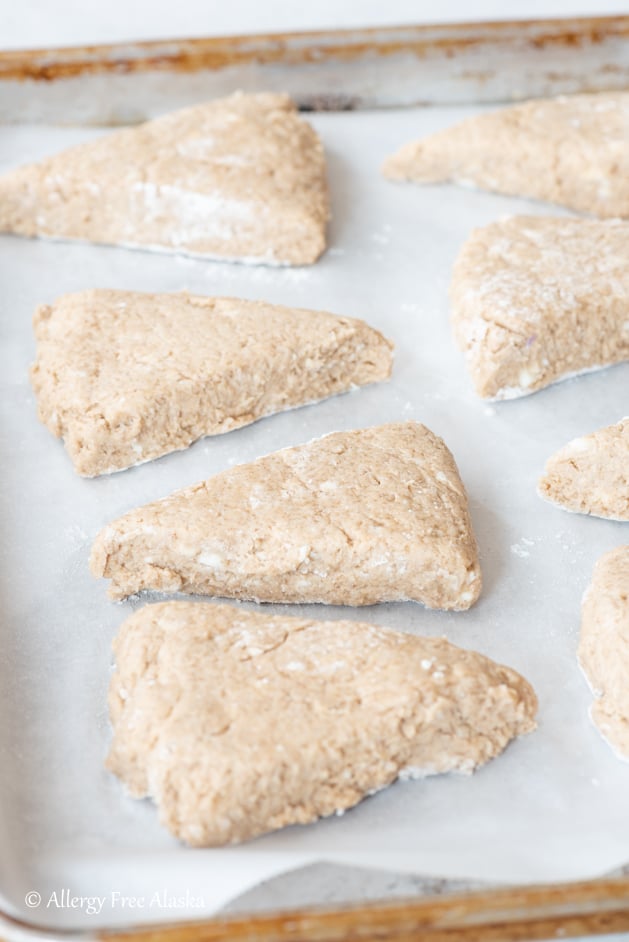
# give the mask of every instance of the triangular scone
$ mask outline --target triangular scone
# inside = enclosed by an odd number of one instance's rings
[[[407,145],[386,161],[382,171],[390,179],[429,183],[451,181],[505,194],[540,199],[602,217],[627,217],[629,211],[629,92],[613,92],[537,100],[470,118],[454,126]]]
[[[591,715],[595,724],[620,758],[629,759],[629,544],[612,550],[599,559],[595,566],[592,581],[583,599],[581,630],[578,653],[579,662],[596,698],[591,708]]]
[[[540,496],[558,504],[566,510],[629,522],[629,416],[618,423],[601,429],[593,433],[573,440],[549,458],[538,488]]]
[[[460,649],[441,638],[423,638],[349,620],[331,622],[247,612],[235,606],[171,602],[143,607],[124,623],[114,644],[117,666],[111,680],[109,701],[114,737],[107,764],[135,797],[151,796],[159,807],[160,821],[179,838],[198,847],[236,843],[294,823],[304,824],[346,809],[400,777],[415,777],[452,771],[469,772],[501,752],[512,738],[535,729],[537,699],[524,677],[475,652]]]
[[[0,230],[26,235],[80,240],[258,263],[301,265],[314,262],[325,248],[325,228],[329,213],[323,147],[314,130],[299,115],[292,100],[284,94],[239,94],[165,115],[134,128],[121,130],[0,176]]]
[[[453,331],[459,347],[464,351],[476,391],[484,398],[507,399],[527,395],[570,375],[607,366],[629,359],[629,223],[577,219],[515,216],[473,231],[455,263],[450,292]]]
[[[100,290],[65,295],[52,306],[39,307],[34,320],[38,355],[31,372],[41,420],[64,442],[78,474],[91,476],[119,470],[186,447],[202,436],[229,431],[272,413],[308,403],[390,376],[392,357],[390,342],[363,322],[324,313],[237,299]]]
[[[316,602],[362,606],[384,601],[412,599],[434,608],[467,609],[479,597],[481,576],[465,491],[453,458],[443,441],[421,424],[410,422],[332,434],[227,470],[207,480],[131,512],[104,528],[94,542],[91,558],[92,574],[112,579],[110,596],[119,599],[142,590],[174,591],[273,602]]]

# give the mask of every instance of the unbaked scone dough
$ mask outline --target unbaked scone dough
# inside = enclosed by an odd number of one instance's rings
[[[607,366],[629,359],[629,224],[579,219],[515,216],[473,231],[462,249],[455,264],[450,292],[453,330],[458,345],[464,352],[476,391],[483,398],[506,399],[527,395],[570,375]]]
[[[591,717],[603,736],[621,758],[629,759],[629,544],[612,550],[599,559],[595,566],[592,581],[583,599],[581,631],[578,653],[579,662],[596,698],[591,708]]]
[[[239,842],[275,829],[343,811],[398,778],[457,771],[468,772],[500,753],[511,739],[534,729],[537,703],[533,689],[519,674],[477,653],[456,648],[443,639],[418,637],[367,624],[348,621],[329,622],[248,612],[234,606],[172,601],[143,607],[124,623],[114,644],[117,666],[111,681],[109,702],[114,738],[107,764],[135,797],[151,796],[158,806],[161,823],[189,844],[207,846]]]
[[[465,490],[453,458],[443,441],[421,424],[409,422],[333,434],[227,470],[161,500],[134,510],[104,528],[95,540],[91,556],[92,574],[111,579],[110,596],[117,599],[145,590],[174,591],[273,602],[317,602],[348,605],[367,605],[384,601],[412,599],[436,609],[469,609],[481,591],[481,575]]]
[[[603,428],[591,434],[574,439],[549,458],[539,484],[539,495],[568,510],[618,520],[629,521],[629,416],[617,423]]]
[[[299,115],[292,100],[284,94],[240,94],[190,107],[72,148],[40,162],[16,169],[0,178],[0,230],[24,235],[83,240],[241,261],[300,265],[314,262],[325,248],[325,228],[329,213],[324,152],[316,132]]]
[[[429,183],[452,181],[506,194],[540,199],[602,217],[629,217],[629,92],[610,92],[537,100],[469,118],[454,126],[407,145],[386,161],[382,172],[390,179]]]
[[[392,346],[364,322],[328,314],[239,299],[97,290],[65,295],[53,305],[38,308],[34,320],[38,356],[30,373],[41,419],[57,437],[62,437],[77,472],[87,477],[119,470],[185,447],[202,436],[230,431],[271,413],[307,403],[375,381],[387,379],[391,372]]]

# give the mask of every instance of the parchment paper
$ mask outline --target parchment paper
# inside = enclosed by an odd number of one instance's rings
[[[629,859],[628,766],[616,759],[587,718],[591,696],[575,662],[580,600],[598,556],[629,538],[628,525],[568,514],[539,500],[534,488],[547,456],[571,438],[617,420],[629,411],[629,364],[576,378],[524,399],[493,405],[476,398],[449,332],[447,292],[452,261],[471,228],[511,212],[561,213],[542,205],[449,187],[395,186],[378,176],[381,159],[404,141],[457,120],[470,110],[444,109],[311,116],[328,152],[334,214],[328,253],[309,269],[252,268],[108,248],[0,237],[1,344],[0,349],[2,475],[0,484],[2,594],[0,700],[0,886],[7,906],[45,924],[90,926],[178,918],[209,913],[259,880],[298,865],[323,860],[441,876],[500,881],[540,881],[590,877]],[[518,669],[534,684],[540,699],[539,728],[471,777],[453,775],[395,784],[346,814],[306,827],[294,827],[235,848],[203,851],[184,849],[160,827],[153,804],[131,800],[102,766],[110,735],[105,702],[111,660],[110,645],[120,623],[138,603],[113,604],[86,567],[91,541],[102,525],[129,509],[241,462],[337,430],[413,418],[429,425],[452,449],[467,487],[482,558],[485,586],[482,598],[469,613],[434,613],[410,603],[351,610],[310,606],[303,610],[318,618],[356,617],[407,631],[441,635]],[[77,478],[62,447],[38,421],[26,371],[35,353],[30,320],[36,304],[88,287],[224,294],[321,309],[363,318],[393,339],[397,349],[392,381],[268,419],[132,470],[93,481]],[[0,130],[1,170],[103,133],[92,129],[11,127]],[[70,900],[83,896],[104,898],[98,914]],[[29,890],[41,894],[41,904],[30,908],[24,902]]]

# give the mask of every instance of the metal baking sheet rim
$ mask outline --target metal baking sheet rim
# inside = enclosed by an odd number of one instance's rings
[[[133,123],[182,106],[225,94],[237,88],[289,92],[303,109],[320,110],[360,109],[408,105],[503,101],[587,91],[629,88],[629,16],[600,17],[395,27],[355,30],[162,41],[58,49],[0,52],[0,123],[37,121],[118,125]]]
[[[170,83],[177,74],[211,76],[217,82],[194,89],[187,80],[174,96],[183,95],[186,103],[239,87],[291,88],[303,107],[328,110],[456,101],[489,101],[568,91],[625,88],[629,85],[629,16],[575,21],[541,21],[522,24],[477,24],[438,28],[449,34],[440,40],[421,26],[397,30],[398,47],[377,51],[386,66],[380,75],[382,94],[365,93],[365,82],[373,83],[374,65],[369,44],[394,31],[378,30],[360,33],[362,51],[336,57],[333,44],[341,35],[346,45],[357,41],[357,32],[323,34],[323,43],[329,47],[333,70],[325,70],[312,52],[309,35],[180,41],[124,47],[132,65],[120,67],[120,47],[0,53],[0,121],[56,120],[83,123],[128,123],[177,105],[171,102],[154,110],[156,87],[145,86],[146,101],[135,112],[120,104],[128,92],[128,80],[165,75]],[[350,931],[357,938],[406,938],[420,930],[423,938],[477,938],[480,931],[493,938],[543,938],[555,933],[567,936],[629,930],[629,877],[482,891],[401,903],[369,905],[329,911],[296,911],[269,916],[190,921],[169,925],[134,926],[126,930],[70,930],[42,927],[0,911],[0,936],[10,939],[104,938],[145,940],[245,939],[255,930],[257,940],[341,939]],[[476,31],[476,48],[498,50],[512,62],[514,31],[534,33],[540,29],[549,37],[547,44],[528,37],[522,54],[564,47],[579,50],[581,75],[543,73],[541,87],[539,78],[524,82],[518,90],[500,83],[500,70],[492,76],[469,72],[459,74],[453,86],[441,78],[429,95],[418,98],[414,87],[395,86],[395,74],[406,56],[417,65],[417,42],[435,44],[431,55],[422,50],[433,68],[450,61],[457,31]],[[88,83],[100,74],[114,80],[103,85],[95,108],[76,107],[76,81],[87,86],[89,99],[95,90]],[[275,54],[259,68],[260,42],[276,50],[302,48],[292,63],[282,62],[283,54]],[[368,71],[353,70],[350,82],[358,82],[351,93],[338,94],[338,79],[352,59]],[[203,44],[221,44],[227,53],[223,62],[215,67],[205,65]],[[228,49],[238,50],[250,42],[252,55],[243,64],[235,66]],[[49,90],[32,111],[23,107],[38,87]],[[583,59],[584,47],[594,51],[595,75],[589,74]],[[160,50],[169,50],[156,74],[153,61],[146,62],[147,50],[162,57]],[[103,108],[103,100],[112,94],[118,105]],[[80,64],[68,75],[63,66],[70,60]],[[125,73],[119,88],[115,87],[120,71]],[[23,76],[16,78],[16,69],[23,67]],[[324,71],[323,85],[316,73]],[[328,94],[326,82],[336,91]],[[576,38],[566,42],[566,32]],[[56,77],[54,63],[61,64]]]

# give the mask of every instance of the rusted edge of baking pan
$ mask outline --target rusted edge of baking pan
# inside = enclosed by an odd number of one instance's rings
[[[438,942],[453,940],[460,942],[506,942],[629,931],[629,877],[570,883],[518,887],[428,898],[404,902],[374,904],[331,910],[313,910],[213,919],[175,924],[147,926],[111,931],[67,931],[38,928],[23,921],[0,914],[0,937],[9,942],[41,942],[60,939],[97,940],[104,942],[263,942],[372,942],[376,940]]]
[[[397,27],[189,39],[66,48],[0,52],[0,122],[35,122],[115,125],[133,123],[166,111],[229,93],[236,89],[290,92],[303,110],[344,110],[430,104],[495,102],[566,93],[629,88],[629,16],[602,17],[436,25],[409,25]]]

